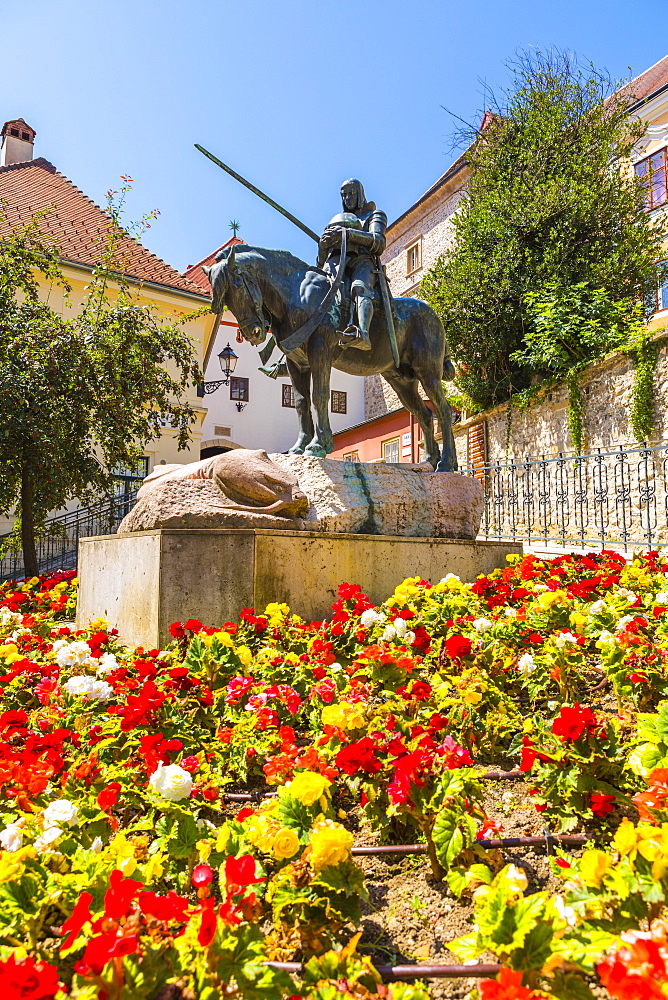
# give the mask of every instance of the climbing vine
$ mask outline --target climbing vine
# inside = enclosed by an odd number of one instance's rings
[[[584,402],[579,381],[580,369],[571,369],[568,375],[566,381],[569,390],[567,422],[574,450],[578,454],[582,453],[584,436],[583,429]]]
[[[634,365],[634,383],[631,394],[629,418],[635,439],[640,443],[650,440],[654,430],[654,375],[659,347],[647,337],[643,341],[638,348],[631,353]]]

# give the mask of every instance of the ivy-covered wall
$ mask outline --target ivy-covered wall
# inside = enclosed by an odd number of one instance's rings
[[[560,453],[571,453],[575,450],[569,427],[569,385],[562,381],[540,392],[530,405],[523,409],[501,405],[487,411],[468,416],[455,426],[455,437],[460,465],[468,465],[467,445],[468,429],[482,422],[486,424],[487,462],[541,457],[555,457]],[[620,445],[637,445],[629,417],[636,380],[636,370],[632,359],[624,353],[613,353],[603,360],[592,364],[582,371],[579,381],[582,403],[582,421],[583,453],[599,449],[608,450]],[[653,345],[656,349],[653,392],[650,398],[654,427],[649,443],[654,444],[668,440],[668,328],[657,332]]]

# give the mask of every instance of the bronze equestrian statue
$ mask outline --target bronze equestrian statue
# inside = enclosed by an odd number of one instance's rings
[[[226,306],[236,317],[242,336],[253,345],[262,345],[271,330],[280,348],[286,353],[287,369],[292,381],[299,424],[299,437],[289,453],[323,457],[335,450],[329,420],[330,376],[332,367],[353,375],[366,376],[380,373],[422,427],[426,460],[438,471],[457,471],[457,462],[449,407],[444,395],[442,380],[453,376],[442,323],[434,311],[421,300],[401,297],[390,301],[392,335],[396,340],[398,365],[395,361],[385,310],[375,305],[369,323],[369,350],[351,350],[340,344],[350,320],[350,296],[339,294],[343,284],[340,266],[333,284],[327,271],[303,262],[286,251],[231,246],[219,254],[216,264],[205,269],[212,288],[212,312],[221,314]],[[433,405],[444,438],[442,455],[434,437],[433,414],[418,392],[420,384]],[[346,259],[347,227],[340,226],[341,259]]]

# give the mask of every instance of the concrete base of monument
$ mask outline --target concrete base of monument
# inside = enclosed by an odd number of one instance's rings
[[[506,554],[522,552],[522,545],[514,543],[295,531],[268,529],[157,529],[82,539],[79,546],[79,594],[76,626],[82,628],[92,619],[105,617],[127,643],[160,648],[170,641],[169,624],[194,618],[210,626],[237,619],[243,607],[263,608],[270,602],[286,602],[295,613],[310,621],[327,617],[341,582],[358,583],[374,603],[381,603],[404,578],[414,576],[438,582],[448,571],[467,581],[506,564]]]

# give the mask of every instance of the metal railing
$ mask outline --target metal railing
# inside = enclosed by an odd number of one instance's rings
[[[136,487],[88,506],[48,519],[46,523],[47,531],[36,543],[39,573],[44,574],[62,569],[76,569],[79,539],[83,537],[113,533],[136,502],[140,481]],[[19,549],[13,548],[0,557],[0,581],[11,579],[23,579],[25,575],[22,553]],[[0,540],[0,553],[4,544],[9,539],[10,535],[1,535]]]
[[[507,540],[583,546],[608,546],[656,548],[668,545],[668,443],[650,447],[620,447],[612,451],[597,450],[586,454],[493,463],[477,468],[464,468],[462,472],[480,479],[483,485],[485,506],[479,537],[488,540]]]

